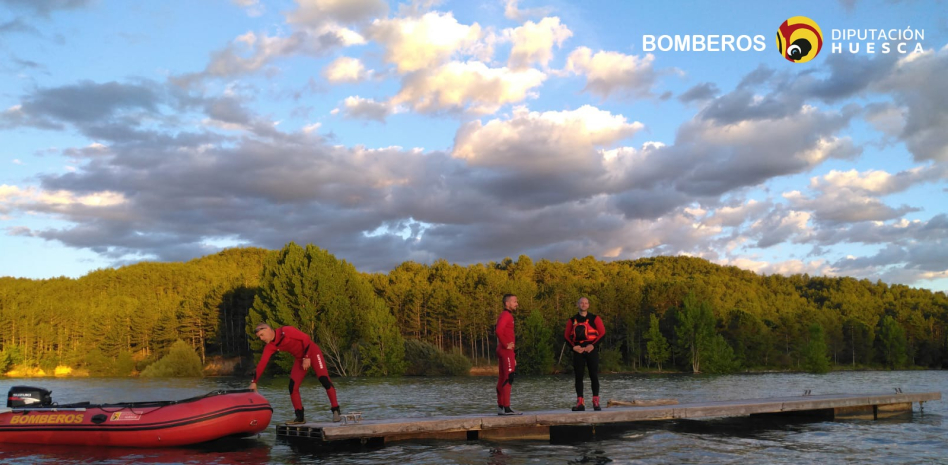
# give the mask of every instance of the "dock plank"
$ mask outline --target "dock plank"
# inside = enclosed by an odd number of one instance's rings
[[[813,412],[837,412],[840,417],[846,417],[848,412],[866,411],[869,418],[875,418],[878,410],[884,417],[911,411],[913,403],[941,400],[941,392],[923,393],[811,395],[807,396],[699,402],[684,404],[633,407],[615,406],[596,411],[573,412],[565,409],[526,412],[522,415],[502,416],[491,414],[370,420],[347,424],[324,422],[312,422],[293,427],[292,432],[287,426],[277,425],[277,437],[302,436],[311,441],[330,443],[336,441],[377,438],[388,440],[427,438],[461,438],[475,436],[482,438],[549,438],[549,428],[590,425],[600,425],[676,419],[699,419]]]

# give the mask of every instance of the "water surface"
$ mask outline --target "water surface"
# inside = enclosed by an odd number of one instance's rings
[[[915,403],[912,417],[877,421],[854,420],[811,423],[759,421],[744,419],[651,422],[617,432],[606,438],[568,444],[552,444],[534,441],[496,442],[481,441],[463,442],[431,441],[396,443],[377,450],[322,453],[300,450],[275,438],[273,426],[258,438],[223,441],[195,447],[167,449],[120,449],[73,447],[0,445],[0,463],[77,464],[81,463],[242,464],[266,463],[283,464],[546,464],[657,464],[661,463],[742,464],[858,463],[863,464],[948,463],[948,429],[943,422],[948,406],[945,400],[926,403],[923,415]],[[824,375],[774,373],[731,375],[605,375],[602,380],[602,400],[676,398],[680,403],[802,395],[808,388],[813,394],[892,393],[896,387],[908,392],[948,392],[948,371],[836,372]],[[495,412],[495,379],[488,377],[444,378],[405,378],[377,379],[334,379],[344,411],[361,411],[366,419],[417,417]],[[180,399],[201,395],[214,390],[247,388],[247,379],[213,378],[196,380],[112,379],[4,379],[0,384],[0,393],[15,385],[34,385],[52,389],[54,401],[62,403],[89,401],[96,403]],[[569,409],[575,399],[572,380],[568,375],[518,379],[513,389],[512,404],[515,409],[528,410]],[[259,390],[274,405],[274,423],[293,417],[287,389],[288,378],[264,379]],[[323,389],[315,379],[308,378],[301,389],[309,420],[330,419],[329,406]]]

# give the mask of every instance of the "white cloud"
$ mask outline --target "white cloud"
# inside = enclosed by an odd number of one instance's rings
[[[543,18],[539,23],[529,21],[519,28],[504,30],[505,34],[509,36],[513,45],[508,60],[508,67],[517,70],[526,68],[537,62],[545,68],[553,57],[553,46],[560,47],[564,41],[574,34],[566,26],[561,24],[558,17]]]
[[[314,28],[318,28],[328,23],[337,22],[347,24],[365,21],[385,15],[388,10],[387,2],[381,0],[296,0],[299,8],[287,14],[287,21],[292,24]]]
[[[29,187],[24,189],[16,186],[4,184],[0,186],[0,211],[16,208],[39,209],[45,208],[54,209],[62,207],[109,207],[127,203],[126,197],[120,192],[102,191],[81,195],[65,190],[48,190]]]
[[[0,187],[0,203],[4,203],[9,201],[15,197],[23,196],[23,191],[19,187],[11,185],[3,184]]]
[[[799,260],[789,260],[777,262],[771,262],[742,257],[714,260],[719,264],[725,266],[734,266],[761,274],[768,275],[775,274],[787,276],[797,274],[808,274],[816,276],[834,276],[836,273],[835,269],[823,260],[815,260],[806,262]]]
[[[546,78],[546,74],[534,69],[517,72],[504,68],[489,68],[482,62],[452,62],[431,70],[419,71],[406,77],[398,94],[391,99],[394,105],[408,104],[418,112],[465,111],[482,114],[495,112],[504,104],[521,102],[530,96],[530,91],[540,85]]]
[[[836,223],[847,223],[865,221],[885,221],[892,220],[920,209],[907,206],[895,208],[885,204],[879,197],[903,191],[924,182],[930,182],[945,178],[948,170],[938,165],[932,165],[925,167],[918,167],[892,175],[882,170],[871,170],[859,173],[855,170],[841,171],[833,170],[821,177],[811,177],[810,187],[816,194],[808,196],[798,191],[787,192],[783,195],[794,208],[812,211],[818,220]]]
[[[501,167],[538,173],[602,170],[605,158],[596,148],[613,145],[621,140],[632,136],[644,126],[638,122],[628,122],[625,117],[587,105],[576,110],[568,111],[531,112],[524,107],[515,108],[509,120],[494,119],[484,124],[479,121],[467,123],[458,131],[452,156],[466,160],[470,165],[479,166]]]
[[[470,26],[461,24],[454,18],[452,13],[429,12],[418,18],[393,18],[374,21],[368,31],[368,37],[378,42],[384,49],[384,57],[385,61],[396,65],[398,72],[404,73],[437,67],[450,59],[456,53],[471,49],[476,46],[481,36],[481,27],[476,23]]]
[[[769,204],[751,199],[745,203],[735,207],[723,206],[713,210],[713,214],[702,221],[704,224],[711,225],[729,227],[736,227],[748,220],[758,217],[769,208]]]
[[[812,215],[806,211],[778,208],[765,217],[753,222],[745,234],[751,237],[758,237],[756,247],[763,248],[768,248],[786,241],[802,242],[814,234],[814,230],[810,223]]]
[[[518,6],[520,0],[505,0],[505,5],[504,16],[508,19],[519,21],[527,17],[538,17],[547,15],[552,9],[548,7],[537,8],[521,9]]]
[[[287,15],[288,21],[296,27],[289,35],[258,33],[251,31],[239,36],[224,48],[213,52],[210,61],[203,71],[173,77],[171,81],[187,87],[208,77],[225,78],[249,74],[265,69],[279,59],[297,55],[322,56],[337,48],[367,43],[365,38],[357,32],[340,24],[354,21],[374,11],[371,7],[381,5],[383,14],[388,7],[378,0],[298,0],[300,8]]]
[[[948,169],[940,165],[930,165],[906,170],[893,175],[881,170],[871,170],[860,172],[853,169],[846,171],[832,170],[821,178],[817,177],[811,178],[810,187],[823,192],[830,192],[844,190],[846,195],[856,192],[875,195],[885,195],[903,191],[919,183],[935,181],[948,178]]]
[[[253,32],[249,32],[236,38],[230,46],[213,54],[210,62],[207,66],[204,74],[217,77],[226,77],[247,74],[257,71],[280,57],[301,53],[308,47],[307,43],[310,39],[307,34],[297,33],[287,37],[260,35]]]
[[[385,102],[378,102],[372,99],[368,99],[357,96],[346,97],[343,109],[336,109],[334,113],[342,113],[346,118],[375,120],[381,122],[385,122],[386,117],[396,112],[394,107]]]
[[[368,74],[363,64],[359,59],[348,57],[340,57],[332,62],[323,70],[323,74],[330,83],[355,83],[364,80]]]
[[[614,93],[623,96],[641,97],[650,95],[650,90],[657,76],[653,68],[654,55],[650,54],[642,57],[614,52],[600,51],[593,54],[592,50],[587,47],[578,47],[568,57],[564,72],[585,76],[587,81],[584,90],[604,98],[608,97]]]

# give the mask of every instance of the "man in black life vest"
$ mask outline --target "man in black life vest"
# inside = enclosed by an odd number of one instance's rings
[[[583,381],[584,373],[587,367],[591,381],[593,394],[593,408],[597,411],[601,410],[599,399],[599,381],[598,377],[599,365],[599,354],[598,345],[605,333],[604,326],[600,317],[588,312],[589,301],[585,296],[578,300],[577,305],[579,312],[568,320],[564,336],[573,351],[573,363],[575,378],[575,388],[577,396],[577,404],[571,410],[576,411],[585,411],[583,388]]]

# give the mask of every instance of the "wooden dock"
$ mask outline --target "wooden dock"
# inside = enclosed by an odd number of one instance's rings
[[[526,412],[516,416],[501,416],[494,414],[351,421],[346,423],[314,422],[298,425],[276,425],[277,438],[314,446],[369,444],[379,445],[395,441],[423,439],[462,440],[519,440],[532,439],[556,442],[567,430],[571,436],[579,427],[614,426],[627,425],[646,421],[770,416],[811,418],[815,420],[850,419],[876,419],[912,414],[912,403],[918,403],[920,412],[924,409],[923,402],[941,399],[941,392],[921,393],[816,395],[729,401],[719,401],[645,407],[610,407],[597,411],[573,412],[568,409]]]

